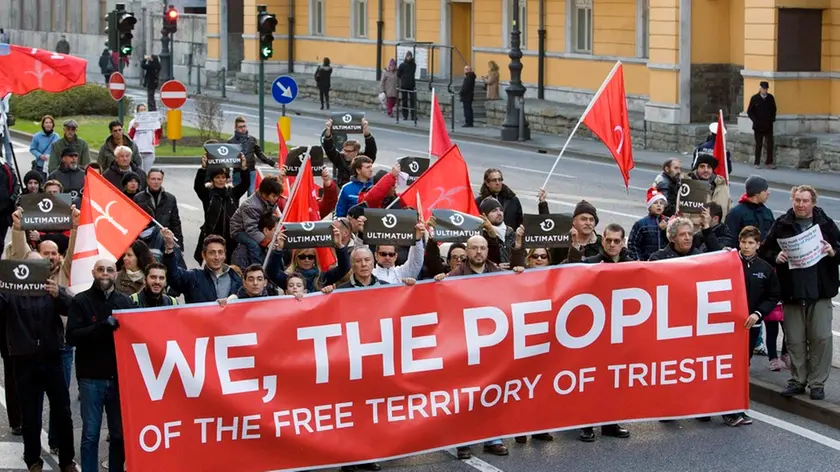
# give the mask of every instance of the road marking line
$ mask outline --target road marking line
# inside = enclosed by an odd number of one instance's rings
[[[535,173],[543,175],[548,175],[548,171],[542,171],[534,169],[527,168],[507,165],[500,165],[500,167],[524,172]],[[563,174],[555,172],[551,176],[557,176],[571,179],[575,179],[578,177],[571,175]]]
[[[598,213],[604,213],[611,214],[624,217],[631,218],[635,221],[641,218],[637,215],[629,214],[610,210],[598,209]],[[546,202],[554,204],[562,205],[574,208],[578,203],[559,201],[560,200],[547,199]],[[516,194],[520,199],[525,198],[539,202],[538,197],[526,194],[521,191]],[[475,188],[479,188],[482,186],[479,184],[470,184]]]
[[[461,460],[459,461],[481,472],[503,472],[502,470],[474,456],[470,458],[465,460]],[[456,448],[448,448],[444,451],[457,459],[457,452]]]
[[[414,154],[418,154],[420,156],[427,157],[429,153],[429,151],[428,150],[424,151],[410,149],[404,148],[398,148],[398,150],[403,151]]]
[[[833,439],[794,424],[788,422],[753,410],[748,410],[748,414],[755,419],[787,431],[818,443],[838,451],[840,451],[840,441]]]
[[[202,211],[201,209],[191,205],[183,203],[178,203],[178,205],[179,207],[187,210],[194,211],[199,212],[197,211]]]

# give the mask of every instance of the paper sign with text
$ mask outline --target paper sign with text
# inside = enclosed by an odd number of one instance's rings
[[[235,470],[239,472],[336,467],[345,464],[387,459],[496,438],[635,420],[718,415],[748,409],[748,331],[744,326],[747,309],[743,273],[738,252],[726,251],[659,262],[564,266],[420,282],[414,286],[389,286],[311,294],[300,301],[286,297],[233,302],[222,308],[215,303],[116,312],[121,325],[115,336],[127,470]]]
[[[822,252],[822,245],[823,237],[819,225],[813,225],[811,228],[795,236],[788,238],[781,238],[777,240],[781,249],[787,252],[789,269],[801,269],[811,267],[815,265],[827,255]]]

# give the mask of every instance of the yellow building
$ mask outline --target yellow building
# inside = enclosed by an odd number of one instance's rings
[[[625,81],[631,110],[644,113],[646,122],[676,125],[709,122],[721,108],[729,121],[737,120],[748,129],[743,110],[762,79],[768,81],[778,104],[778,133],[826,132],[840,114],[840,0],[522,0],[519,5],[523,35],[523,78],[530,98],[537,94],[540,26],[545,30],[544,99],[585,106],[617,59],[625,63]],[[330,57],[337,76],[375,79],[376,71],[397,55],[397,45],[413,41],[433,43],[435,51],[417,59],[436,75],[448,74],[451,49],[453,69],[457,70],[469,62],[482,76],[490,59],[501,65],[503,84],[507,77],[509,34],[513,16],[513,0],[243,0],[244,72],[256,72],[258,49],[256,30],[256,7],[263,3],[278,19],[274,58],[265,65],[268,74],[287,71],[289,63],[289,40],[292,35],[292,60],[296,72],[311,72],[324,56]],[[220,67],[219,0],[207,0],[208,70]],[[377,21],[382,20],[381,59],[377,65]],[[294,16],[294,35],[289,34],[288,16]]]

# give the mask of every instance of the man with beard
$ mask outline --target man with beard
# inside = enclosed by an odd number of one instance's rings
[[[245,156],[246,166],[249,172],[249,184],[248,191],[249,195],[253,194],[255,190],[256,164],[256,158],[271,167],[275,167],[278,164],[272,159],[267,157],[259,145],[257,139],[249,134],[246,119],[241,116],[237,116],[234,123],[235,127],[234,135],[228,139],[227,143],[240,145],[241,151]],[[237,174],[234,178],[234,185],[239,184],[239,178],[241,174]]]
[[[504,218],[503,206],[498,200],[493,197],[487,197],[480,203],[479,207],[483,220],[483,235],[488,242],[489,246],[488,259],[500,265],[504,269],[509,268],[511,252],[515,241],[515,230],[506,224]]]
[[[74,204],[80,205],[79,198],[83,190],[85,181],[85,173],[78,165],[79,152],[72,148],[65,148],[61,153],[61,162],[60,167],[52,171],[48,178],[48,181],[54,180],[60,182],[65,193],[69,193]]]
[[[57,169],[60,163],[62,151],[69,147],[74,148],[79,154],[78,164],[83,167],[89,164],[91,161],[88,144],[84,139],[78,137],[77,132],[78,125],[75,120],[69,119],[63,123],[64,136],[57,141],[51,146],[48,169]]]
[[[145,284],[143,289],[130,297],[133,303],[140,308],[148,308],[178,305],[178,299],[165,294],[167,283],[167,275],[166,266],[158,262],[153,262],[145,267]]]
[[[501,170],[493,168],[488,168],[484,174],[484,181],[480,189],[479,195],[476,199],[476,205],[480,206],[485,199],[489,197],[495,198],[502,205],[504,224],[513,228],[518,228],[523,223],[524,219],[521,203],[516,195],[508,186],[503,183],[504,179]]]
[[[655,189],[666,197],[666,206],[663,215],[668,218],[677,213],[677,195],[680,188],[681,178],[681,163],[679,159],[671,158],[664,162],[662,172],[654,179],[653,186]]]
[[[135,308],[129,297],[115,290],[114,282],[117,272],[115,262],[103,259],[95,262],[92,272],[94,280],[91,288],[76,295],[70,306],[67,333],[67,343],[76,346],[76,370],[81,403],[82,428],[81,449],[81,465],[84,472],[99,470],[99,444],[103,410],[107,413],[108,428],[110,437],[108,458],[109,472],[123,472],[125,459],[114,339],[114,332],[120,325],[112,315],[114,310]]]
[[[721,221],[724,221],[731,208],[731,202],[729,186],[723,177],[715,174],[714,171],[717,167],[718,163],[718,159],[710,152],[701,150],[698,154],[694,162],[692,172],[682,178],[684,180],[688,178],[695,180],[706,181],[710,184],[711,193],[707,201],[716,203],[720,205],[722,209],[722,214]],[[694,222],[696,226],[698,222],[695,218]]]

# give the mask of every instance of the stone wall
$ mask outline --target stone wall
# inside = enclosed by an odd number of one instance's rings
[[[740,73],[742,66],[727,64],[691,64],[691,122],[708,122],[715,121],[719,110],[723,110],[725,121],[734,120],[743,109],[743,78]]]

